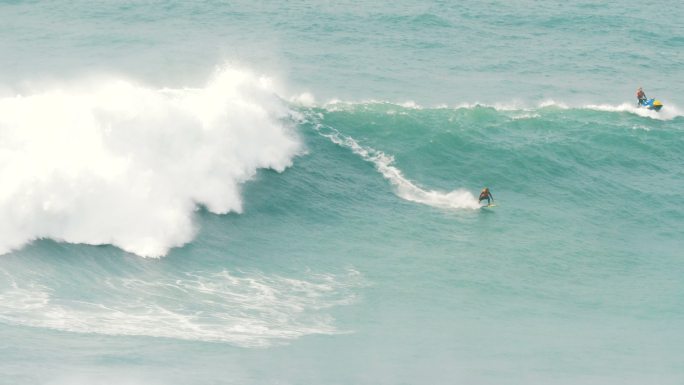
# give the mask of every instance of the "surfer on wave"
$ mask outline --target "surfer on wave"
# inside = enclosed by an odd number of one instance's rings
[[[492,202],[494,199],[488,187],[485,187],[481,192],[479,196],[479,202],[483,201],[485,199],[487,200],[487,204],[489,207],[490,203],[490,198]]]

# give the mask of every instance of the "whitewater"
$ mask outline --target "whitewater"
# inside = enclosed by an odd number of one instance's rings
[[[269,87],[268,80],[237,70],[219,70],[204,89],[151,89],[118,79],[102,79],[0,99],[0,134],[2,138],[0,178],[5,182],[0,201],[0,211],[3,217],[0,252],[6,252],[35,239],[48,238],[73,243],[96,244],[112,244],[139,255],[157,257],[164,255],[171,247],[184,245],[194,237],[193,213],[199,205],[214,213],[240,212],[243,208],[238,185],[254,176],[258,168],[269,168],[282,172],[300,148],[295,136],[283,121],[288,112]]]
[[[684,353],[684,209],[676,201],[684,186],[684,68],[682,61],[684,7],[678,3],[647,7],[637,2],[458,3],[398,1],[391,4],[339,2],[75,2],[0,1],[0,360],[0,384],[242,384],[681,384],[684,380],[681,358]],[[659,113],[636,107],[636,87],[665,104]],[[483,210],[477,196],[488,186],[498,207]]]

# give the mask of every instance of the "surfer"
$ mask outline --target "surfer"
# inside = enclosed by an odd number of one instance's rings
[[[487,204],[489,207],[490,203],[490,198],[492,202],[494,199],[488,187],[485,187],[481,192],[479,198],[479,202],[483,201],[485,199],[487,200]]]
[[[638,101],[637,106],[640,106],[645,104],[647,100],[645,93],[641,87],[639,87],[636,92],[636,94]]]

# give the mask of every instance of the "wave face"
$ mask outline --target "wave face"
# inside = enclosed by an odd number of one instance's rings
[[[682,116],[675,105],[659,113],[627,105],[581,105],[574,107],[564,103],[549,101],[534,107],[521,108],[514,105],[464,105],[434,108],[422,107],[413,103],[395,104],[384,102],[347,103],[336,102],[308,110],[308,128],[373,165],[377,172],[392,185],[397,196],[406,200],[443,209],[470,209],[480,207],[472,193],[485,186],[493,187],[506,186],[529,199],[533,199],[570,194],[573,200],[585,201],[596,200],[602,204],[612,204],[603,196],[623,196],[628,207],[635,198],[623,193],[639,186],[657,196],[658,191],[644,184],[645,178],[655,178],[654,173],[661,173],[662,183],[674,188],[667,172],[676,172],[666,160],[677,157]],[[596,183],[587,176],[595,174],[597,169],[606,173],[603,181],[587,190],[576,188]],[[635,173],[624,164],[638,165],[643,172]],[[564,197],[560,202],[548,204],[566,206]],[[648,199],[647,193],[638,199]],[[563,186],[563,191],[553,191]]]
[[[194,211],[201,206],[214,213],[242,212],[241,184],[253,177],[259,168],[269,168],[280,172],[291,165],[292,158],[300,149],[299,141],[287,123],[289,111],[277,98],[268,80],[238,69],[224,69],[218,71],[205,87],[200,89],[154,89],[120,79],[87,80],[0,99],[0,179],[4,182],[0,198],[0,234],[0,253],[5,253],[35,239],[48,238],[72,243],[111,244],[138,255],[156,257],[166,254],[170,248],[180,246],[192,240],[197,230],[193,222]]]

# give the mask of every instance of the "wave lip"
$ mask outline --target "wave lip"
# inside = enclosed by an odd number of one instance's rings
[[[4,181],[0,195],[0,253],[6,253],[35,239],[46,238],[73,243],[94,244],[112,244],[124,250],[146,257],[158,257],[166,254],[170,248],[180,246],[192,240],[196,232],[192,214],[200,204],[213,213],[242,212],[240,185],[254,176],[258,168],[270,168],[280,172],[291,165],[292,159],[301,149],[300,142],[284,121],[290,112],[275,94],[269,81],[244,70],[225,68],[218,71],[203,89],[153,89],[120,79],[104,79],[50,89],[26,95],[0,99],[0,180]]]

